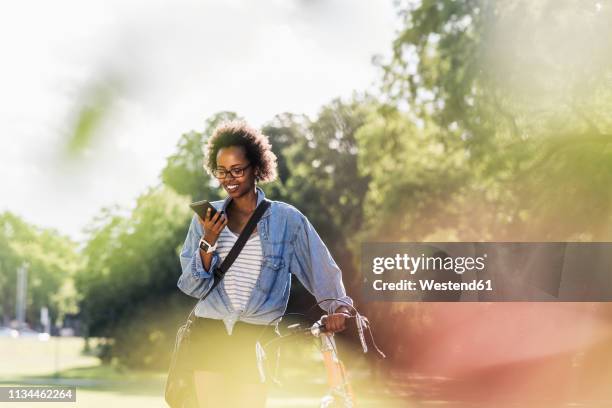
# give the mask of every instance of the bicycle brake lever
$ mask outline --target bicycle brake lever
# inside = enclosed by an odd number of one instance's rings
[[[368,353],[368,347],[366,341],[364,332],[364,328],[367,327],[368,321],[365,317],[359,314],[356,314],[355,318],[356,320],[356,324],[359,337],[362,347],[364,353]]]

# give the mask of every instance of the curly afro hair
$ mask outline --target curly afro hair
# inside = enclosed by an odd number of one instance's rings
[[[219,149],[232,146],[244,146],[247,158],[252,165],[255,171],[255,179],[259,182],[270,182],[275,180],[277,175],[277,156],[272,152],[268,137],[248,125],[243,121],[226,121],[217,126],[207,143],[205,150],[205,167],[211,176],[213,171],[217,166],[216,159]]]

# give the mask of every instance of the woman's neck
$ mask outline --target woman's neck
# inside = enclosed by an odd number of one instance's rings
[[[253,188],[250,192],[242,196],[232,199],[233,210],[243,214],[248,214],[252,213],[255,209],[257,205],[257,195],[256,188]]]

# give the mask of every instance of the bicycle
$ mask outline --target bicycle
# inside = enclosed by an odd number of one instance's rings
[[[343,363],[338,356],[338,352],[333,332],[326,332],[325,327],[325,320],[328,315],[323,315],[320,319],[310,326],[302,327],[301,323],[297,323],[287,326],[289,334],[281,335],[278,326],[283,317],[291,315],[306,315],[299,313],[286,313],[271,322],[267,327],[274,325],[274,329],[278,336],[262,345],[258,340],[256,344],[256,357],[261,381],[265,383],[266,377],[265,361],[266,357],[266,348],[275,343],[299,335],[311,336],[318,340],[318,348],[322,355],[327,377],[329,392],[321,399],[319,407],[324,408],[338,407],[347,408],[354,408],[356,404],[354,394]],[[354,314],[350,314],[346,317],[355,319],[358,334],[363,352],[367,354],[368,348],[365,332],[369,332],[372,345],[382,358],[386,358],[385,354],[379,349],[375,342],[368,319],[364,316],[352,305],[340,299],[324,299],[315,304],[311,309],[327,301],[338,301],[347,305]],[[279,355],[277,355],[277,367],[278,368]],[[266,330],[265,328],[260,338]],[[273,377],[274,381],[279,382]]]

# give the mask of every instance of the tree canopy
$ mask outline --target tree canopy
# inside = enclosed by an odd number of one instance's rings
[[[56,230],[38,228],[25,222],[19,217],[9,212],[0,213],[0,313],[4,324],[9,324],[16,314],[17,270],[23,267],[27,270],[28,286],[26,304],[26,322],[32,326],[38,326],[41,307],[47,307],[52,321],[60,321],[66,313],[75,313],[77,309],[75,298],[75,290],[72,279],[79,266],[75,243],[68,238],[58,234]]]

